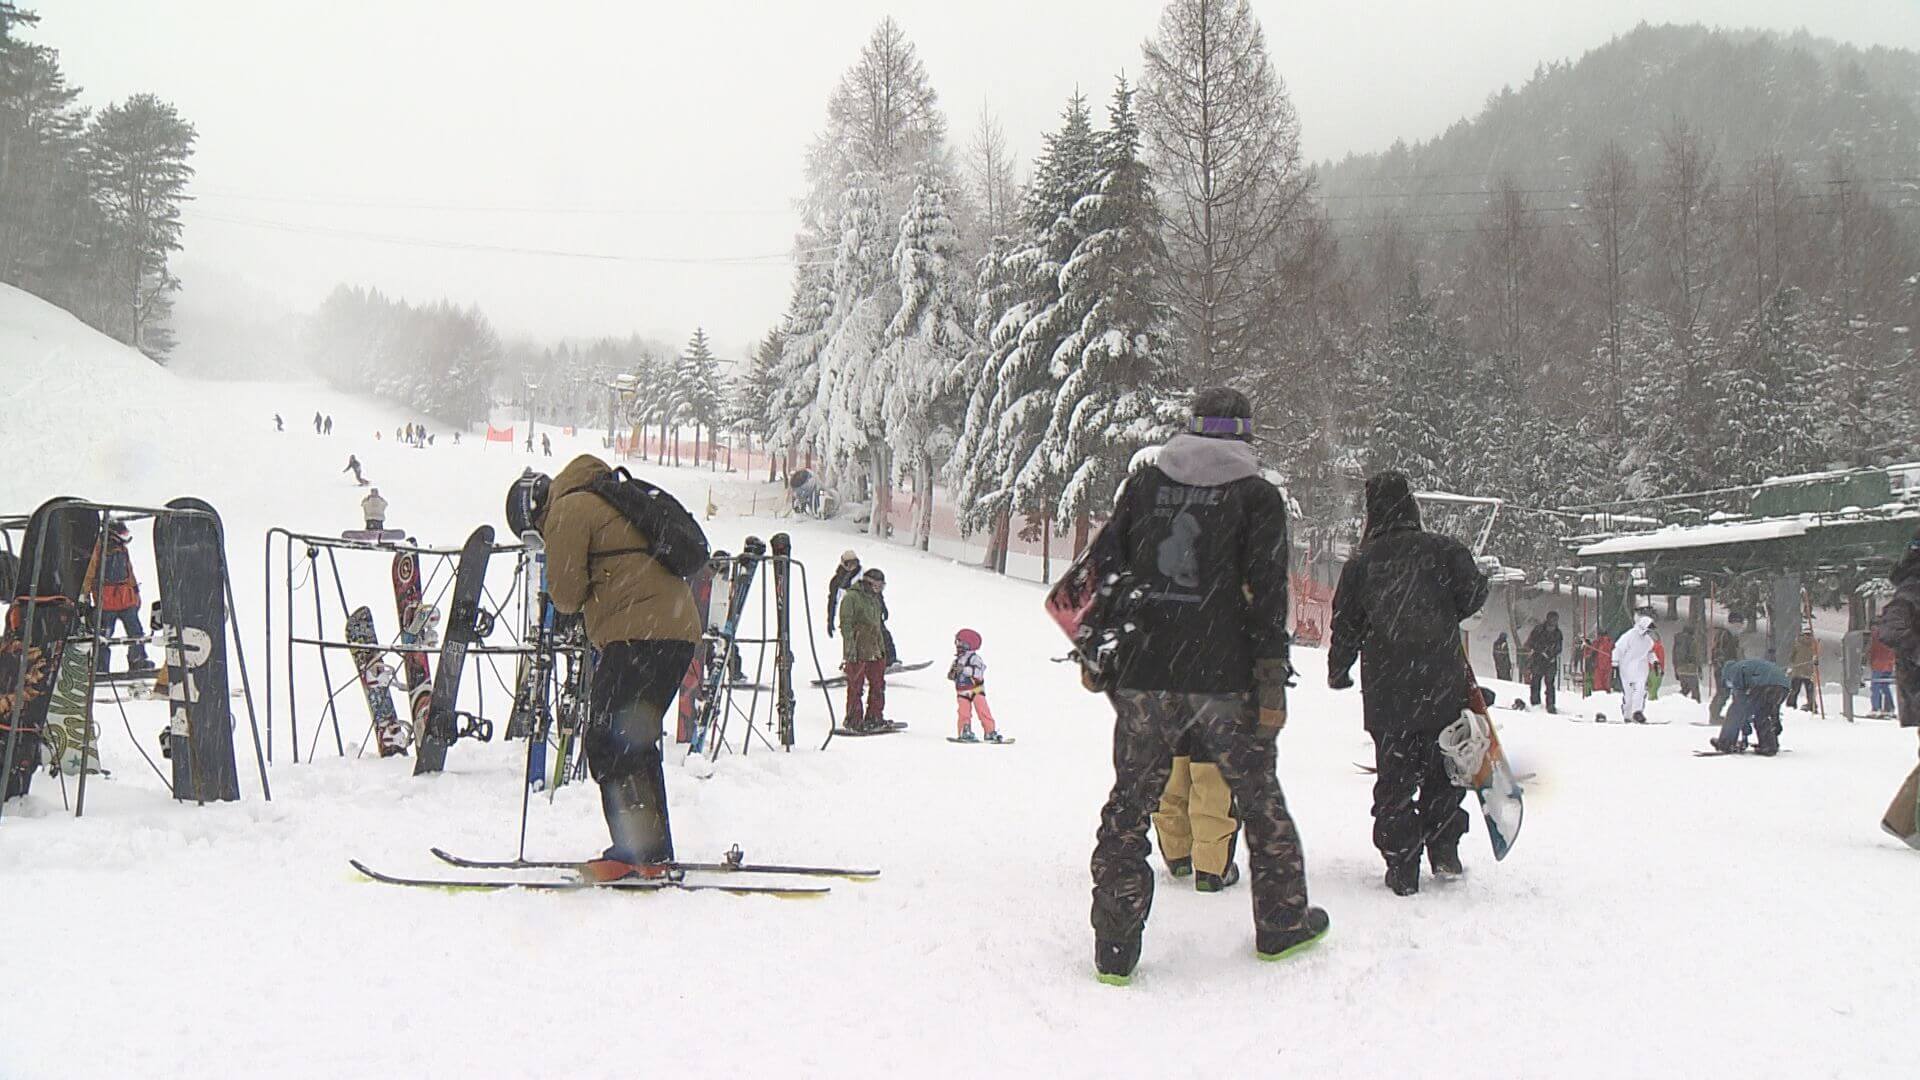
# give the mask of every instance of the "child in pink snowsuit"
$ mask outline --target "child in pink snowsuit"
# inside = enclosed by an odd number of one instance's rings
[[[985,693],[984,685],[986,666],[978,651],[982,644],[981,634],[964,628],[955,635],[956,656],[947,676],[956,687],[958,722],[958,740],[963,741],[978,741],[972,730],[971,722],[976,713],[983,727],[985,741],[999,743],[1003,737],[998,733]]]

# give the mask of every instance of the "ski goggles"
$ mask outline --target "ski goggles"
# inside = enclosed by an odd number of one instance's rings
[[[1236,436],[1247,437],[1253,435],[1253,424],[1252,419],[1224,417],[1192,417],[1189,423],[1189,433],[1207,436]]]

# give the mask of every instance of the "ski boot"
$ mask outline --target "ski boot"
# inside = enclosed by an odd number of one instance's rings
[[[1391,889],[1396,896],[1406,897],[1416,895],[1419,891],[1420,868],[1417,853],[1414,858],[1401,864],[1389,866],[1384,877],[1385,884]]]
[[[679,880],[683,875],[668,862],[637,862],[610,847],[599,857],[580,864],[579,871],[581,879],[590,883],[601,884],[624,880],[639,880],[662,881]]]
[[[1330,929],[1330,918],[1323,908],[1311,907],[1302,926],[1296,929],[1272,934],[1256,932],[1256,955],[1261,961],[1276,962],[1294,956],[1324,938]]]
[[[1430,845],[1427,851],[1428,859],[1432,872],[1437,876],[1457,876],[1464,873],[1464,867],[1460,859],[1457,840],[1453,843]]]
[[[981,740],[974,733],[971,727],[963,727],[955,741],[967,743],[976,743]]]
[[[1240,874],[1236,863],[1229,862],[1223,872],[1217,875],[1205,872],[1195,872],[1195,890],[1202,893],[1217,893],[1238,883]]]
[[[1173,878],[1180,878],[1190,876],[1193,872],[1191,856],[1175,859],[1167,859],[1166,864],[1168,871]]]
[[[1632,716],[1630,722],[1637,724],[1646,725],[1648,722],[1643,713],[1636,711]]]
[[[1095,952],[1096,976],[1101,983],[1114,986],[1130,985],[1131,975],[1138,962],[1141,946],[1138,938],[1126,941],[1096,939]]]
[[[984,742],[997,744],[1005,741],[1003,736],[996,730],[991,732],[986,733],[984,737]]]

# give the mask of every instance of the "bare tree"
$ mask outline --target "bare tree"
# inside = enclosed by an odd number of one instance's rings
[[[1014,224],[1018,210],[1018,187],[1012,156],[1005,133],[988,105],[983,102],[974,138],[968,148],[965,161],[967,177],[978,205],[984,236],[991,237],[1006,234]]]
[[[1668,312],[1684,346],[1690,347],[1699,330],[1709,294],[1720,279],[1716,266],[1718,241],[1714,210],[1719,194],[1719,172],[1712,144],[1681,117],[1662,134],[1662,160],[1655,201],[1660,226],[1658,233],[1668,279]]]
[[[1169,270],[1165,276],[1176,317],[1176,335],[1195,382],[1213,381],[1246,368],[1264,315],[1260,301],[1277,270],[1268,246],[1284,225],[1309,211],[1310,179],[1301,166],[1298,119],[1269,57],[1262,31],[1247,0],[1171,0],[1163,13],[1157,37],[1145,43],[1141,113],[1165,205]]]
[[[1607,398],[1612,431],[1619,436],[1624,430],[1624,383],[1621,345],[1624,310],[1628,297],[1628,278],[1638,266],[1641,208],[1637,193],[1638,179],[1633,160],[1617,141],[1608,141],[1590,167],[1583,191],[1583,214],[1593,271],[1605,316],[1603,347],[1607,358]]]
[[[947,126],[923,63],[899,24],[888,15],[877,25],[854,65],[845,72],[829,101],[827,129],[813,151],[812,167],[840,177],[859,170],[888,180],[903,176],[916,163],[939,152]]]

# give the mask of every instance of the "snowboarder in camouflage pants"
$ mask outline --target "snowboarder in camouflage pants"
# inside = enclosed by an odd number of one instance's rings
[[[1257,956],[1276,961],[1320,939],[1330,925],[1325,911],[1309,906],[1299,841],[1276,775],[1276,737],[1286,721],[1286,687],[1289,680],[1289,543],[1284,498],[1261,474],[1251,447],[1251,402],[1238,391],[1217,387],[1196,394],[1189,431],[1166,444],[1157,461],[1130,476],[1097,543],[1110,549],[1110,571],[1130,578],[1124,635],[1111,697],[1116,713],[1113,747],[1115,782],[1101,815],[1092,862],[1096,972],[1103,983],[1125,984],[1135,967],[1154,889],[1147,829],[1168,781],[1176,748],[1185,736],[1217,764],[1240,808],[1249,848]]]

